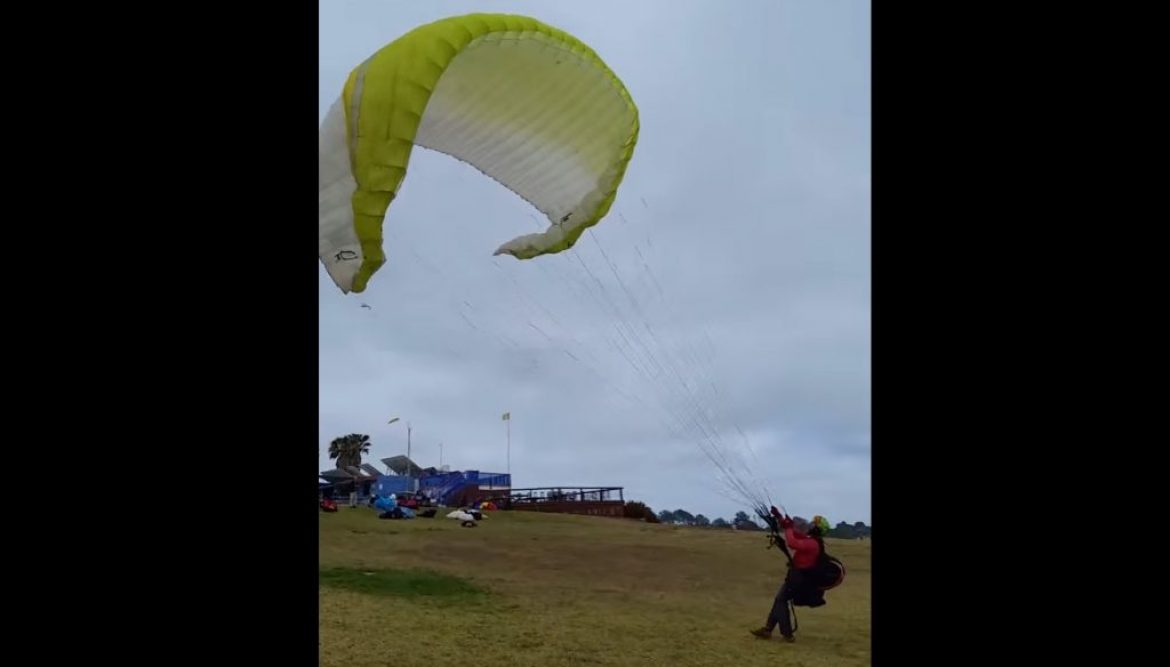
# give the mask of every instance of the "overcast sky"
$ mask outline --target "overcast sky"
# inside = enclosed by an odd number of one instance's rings
[[[569,253],[521,262],[491,254],[500,243],[547,223],[527,203],[487,177],[451,158],[416,147],[405,182],[385,221],[387,262],[363,294],[343,295],[320,269],[320,469],[332,468],[326,454],[330,439],[354,431],[372,436],[374,461],[406,450],[406,421],[413,427],[412,456],[423,466],[446,463],[455,468],[504,472],[508,464],[504,412],[511,411],[511,469],[514,486],[615,485],[657,510],[678,508],[726,519],[745,506],[730,499],[701,448],[703,427],[720,450],[751,465],[770,494],[797,515],[825,514],[832,521],[870,521],[870,3],[851,0],[696,0],[484,1],[327,0],[320,3],[320,114],[323,118],[350,70],[374,51],[417,25],[451,15],[482,11],[526,14],[569,32],[591,46],[624,82],[640,110],[642,134],[611,213]]]

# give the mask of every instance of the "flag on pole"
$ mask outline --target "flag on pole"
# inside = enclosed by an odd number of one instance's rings
[[[502,416],[502,420],[507,421],[511,420],[510,419],[510,412],[504,412]]]

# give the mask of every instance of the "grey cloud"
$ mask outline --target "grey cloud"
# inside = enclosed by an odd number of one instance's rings
[[[696,407],[681,390],[675,371],[693,388],[699,408],[716,412],[721,440],[749,460],[735,426],[747,434],[758,460],[754,470],[790,511],[848,521],[870,520],[870,290],[869,3],[681,2],[632,3],[334,2],[321,4],[321,115],[335,99],[349,69],[385,43],[420,23],[468,11],[524,12],[572,32],[594,47],[629,87],[641,111],[642,136],[614,209],[571,253],[524,262],[490,256],[500,242],[536,229],[532,207],[464,164],[420,149],[385,225],[387,262],[364,294],[343,296],[320,270],[320,448],[337,435],[357,431],[371,434],[377,459],[405,451],[405,425],[384,423],[397,414],[414,425],[413,454],[424,464],[437,463],[439,441],[444,443],[444,461],[457,467],[501,470],[506,466],[503,411],[512,411],[512,469],[517,486],[616,484],[658,509],[678,507],[727,518],[743,507],[721,496],[713,471],[693,437],[676,438],[663,426]],[[647,379],[625,357],[644,369],[663,363],[667,374]]]

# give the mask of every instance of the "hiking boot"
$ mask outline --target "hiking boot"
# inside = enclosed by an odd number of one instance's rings
[[[750,633],[758,638],[763,639],[770,639],[772,636],[772,630],[765,627],[762,627],[757,629],[751,630]]]

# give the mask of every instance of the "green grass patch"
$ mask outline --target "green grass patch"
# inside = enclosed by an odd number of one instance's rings
[[[336,567],[319,570],[319,584],[325,587],[374,596],[405,598],[431,598],[452,601],[467,601],[485,596],[488,592],[463,579],[455,576],[419,569],[368,569]]]
[[[322,518],[319,537],[321,666],[330,667],[411,667],[466,663],[470,655],[479,663],[520,667],[558,667],[562,665],[603,665],[607,667],[708,667],[715,664],[742,667],[870,667],[871,542],[828,540],[829,552],[845,561],[849,573],[845,582],[827,595],[828,605],[815,609],[800,608],[797,642],[761,641],[747,632],[763,623],[786,571],[784,557],[766,547],[762,533],[662,526],[617,519],[522,512],[495,512],[476,529],[464,529],[454,520],[381,521],[374,510],[345,510]],[[427,590],[448,593],[427,596]]]

